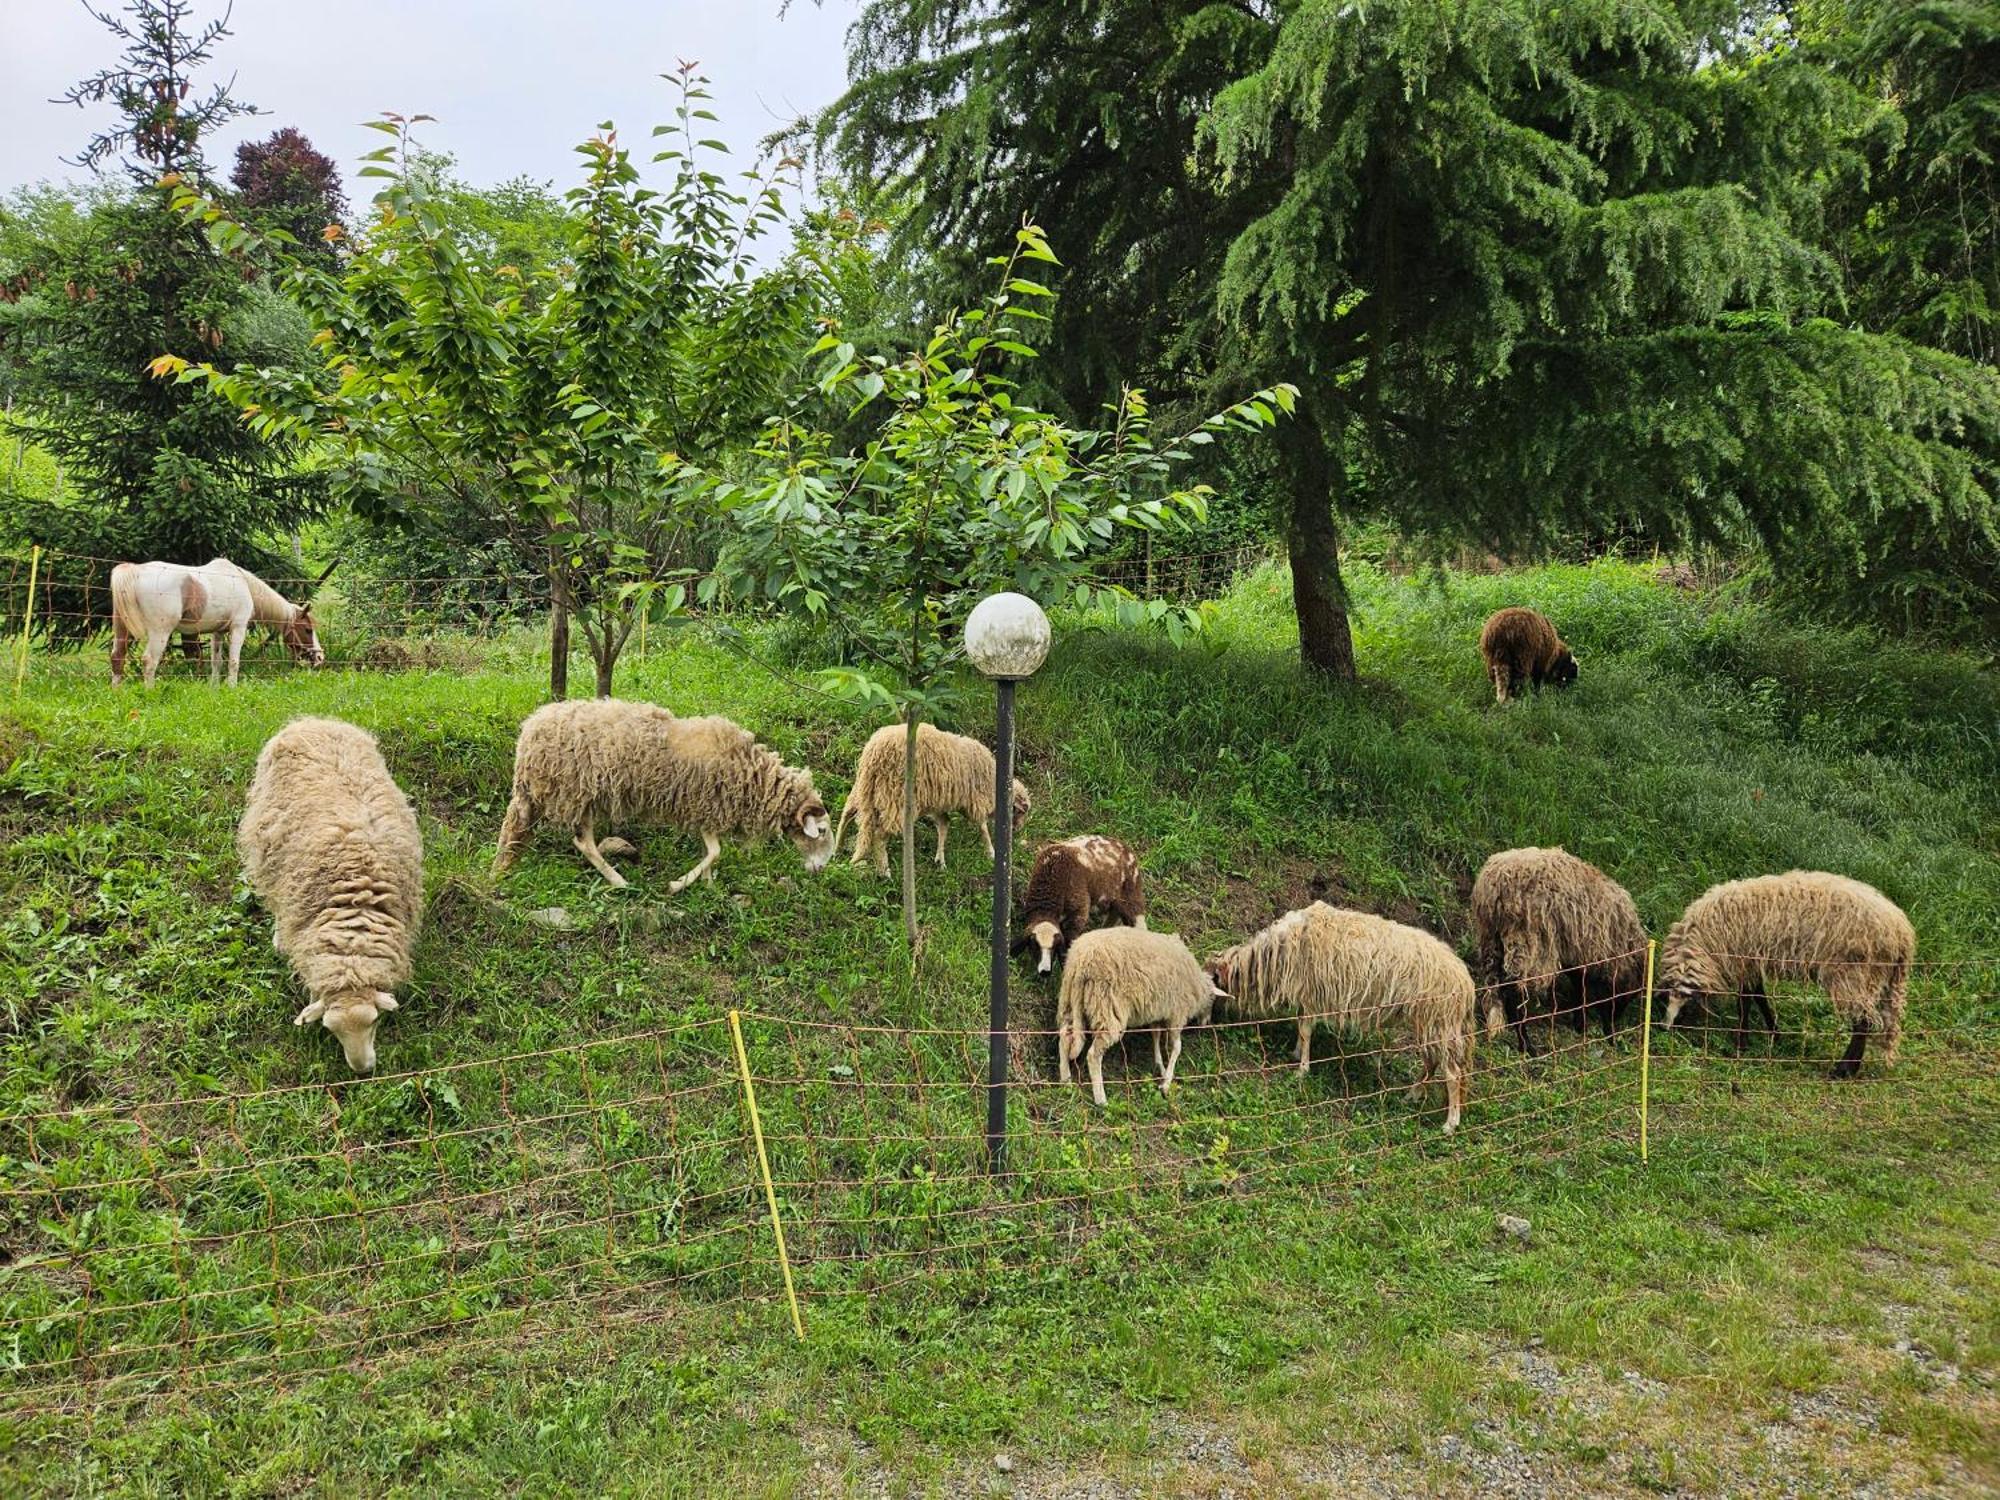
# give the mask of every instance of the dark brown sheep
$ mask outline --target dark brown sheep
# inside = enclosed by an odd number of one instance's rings
[[[1497,987],[1522,1051],[1532,1052],[1526,1023],[1530,1012],[1547,1008],[1583,1028],[1595,1014],[1610,1035],[1621,1009],[1642,993],[1646,933],[1630,894],[1597,868],[1559,848],[1526,848],[1497,852],[1486,861],[1475,882],[1470,905],[1483,981]]]
[[[1036,855],[1024,900],[1022,918],[1023,934],[1014,945],[1017,952],[1031,947],[1039,951],[1038,973],[1048,974],[1058,956],[1087,929],[1095,913],[1107,912],[1129,926],[1145,928],[1145,905],[1136,854],[1126,843],[1105,836],[1084,835],[1044,846]]]
[[[1578,661],[1546,616],[1525,607],[1508,607],[1491,614],[1481,631],[1480,648],[1499,703],[1506,703],[1525,682],[1539,691],[1545,683],[1561,687],[1574,683],[1578,675]]]

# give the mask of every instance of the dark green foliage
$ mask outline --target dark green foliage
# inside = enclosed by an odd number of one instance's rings
[[[255,107],[232,97],[229,83],[217,83],[204,95],[194,95],[194,74],[211,59],[215,44],[229,35],[227,10],[222,19],[200,23],[192,0],[127,0],[120,14],[83,6],[123,47],[119,62],[71,86],[59,100],[81,107],[111,103],[121,115],[118,123],[92,137],[77,160],[93,169],[120,157],[135,180],[144,183],[171,172],[203,177],[202,137],[232,119],[257,112]]]

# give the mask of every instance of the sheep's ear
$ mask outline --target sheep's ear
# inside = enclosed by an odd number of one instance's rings
[[[322,1018],[326,1007],[324,1001],[316,999],[310,1002],[294,1017],[294,1026],[302,1026]]]
[[[380,1012],[396,1011],[399,1007],[399,1003],[391,993],[384,991],[377,991],[374,998],[376,1009]]]

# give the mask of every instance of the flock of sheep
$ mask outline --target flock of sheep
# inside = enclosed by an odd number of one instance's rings
[[[1470,902],[1485,998],[1463,959],[1428,931],[1317,901],[1201,962],[1176,935],[1149,930],[1137,856],[1125,842],[1098,834],[1047,844],[1035,857],[1022,906],[1017,947],[1036,951],[1042,974],[1062,965],[1057,1004],[1060,1077],[1085,1057],[1097,1105],[1105,1104],[1102,1058],[1130,1030],[1150,1027],[1162,1088],[1170,1087],[1185,1027],[1208,1020],[1219,1001],[1244,1018],[1295,1022],[1299,1071],[1309,1068],[1312,1034],[1319,1027],[1393,1039],[1421,1058],[1423,1084],[1443,1082],[1448,1133],[1460,1120],[1478,1030],[1495,1040],[1510,1022],[1529,1051],[1528,1017],[1554,1011],[1612,1030],[1625,1003],[1642,997],[1645,931],[1629,893],[1598,869],[1560,849],[1507,849],[1485,861]],[[503,875],[539,824],[558,826],[607,882],[626,885],[609,858],[633,850],[617,830],[650,823],[701,835],[705,856],[668,888],[712,877],[724,837],[789,837],[811,872],[826,866],[855,818],[855,860],[887,873],[887,834],[901,825],[906,726],[888,725],[867,741],[837,827],[807,770],[792,767],[727,718],[683,718],[652,704],[605,699],[551,703],[523,722],[494,871]],[[354,1071],[374,1069],[376,1028],[407,976],[423,905],[421,843],[414,813],[367,731],[335,719],[299,718],[279,730],[261,751],[237,838],[242,862],[308,999],[295,1024],[319,1021],[338,1038]],[[1691,904],[1666,937],[1659,980],[1667,1026],[1695,999],[1736,996],[1738,1045],[1754,1011],[1776,1033],[1766,986],[1784,978],[1820,983],[1853,1035],[1834,1075],[1854,1074],[1871,1035],[1889,1064],[1896,1054],[1916,936],[1904,913],[1873,887],[1830,873],[1796,871],[1717,885]],[[966,816],[990,843],[996,763],[984,744],[925,725],[917,735],[916,818],[934,822],[941,865],[949,817]],[[1542,616],[1510,609],[1489,620],[1481,642],[1501,701],[1519,684],[1574,681],[1576,660]],[[1010,813],[1017,827],[1030,811],[1027,790],[1015,780]]]

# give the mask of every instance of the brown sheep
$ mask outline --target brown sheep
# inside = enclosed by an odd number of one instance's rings
[[[1529,1010],[1555,1000],[1560,989],[1574,996],[1573,1005],[1555,1005],[1555,1015],[1572,1017],[1581,1030],[1594,1013],[1610,1035],[1621,1010],[1642,991],[1646,932],[1629,893],[1595,867],[1560,848],[1522,848],[1494,853],[1481,868],[1471,895],[1471,914],[1483,980],[1498,989],[1522,1051],[1532,1052],[1526,1024]]]
[[[1837,1014],[1852,1026],[1849,1047],[1831,1072],[1838,1079],[1858,1073],[1868,1036],[1879,1035],[1883,1064],[1893,1065],[1898,1048],[1917,936],[1905,913],[1879,891],[1859,881],[1826,872],[1796,871],[1718,884],[1694,901],[1667,934],[1659,985],[1668,1002],[1663,1025],[1670,1027],[1691,999],[1736,994],[1738,1005],[1736,1044],[1740,1052],[1752,1005],[1760,1008],[1766,1031],[1775,1036],[1777,1026],[1764,989],[1773,979],[1797,979],[1822,984]]]
[[[578,851],[615,888],[628,884],[605,856],[632,850],[623,838],[596,839],[597,822],[653,821],[700,834],[706,847],[703,860],[667,887],[675,895],[698,878],[711,878],[725,832],[759,838],[782,833],[797,847],[809,872],[820,870],[832,856],[831,819],[808,771],[785,766],[777,755],[738,725],[721,717],[680,718],[656,705],[610,699],[564,701],[543,706],[524,720],[517,743],[512,789],[493,868],[495,878],[505,873],[536,826],[546,820],[569,832]]]
[[[1048,974],[1063,951],[1087,930],[1094,915],[1106,911],[1128,926],[1143,928],[1147,925],[1137,857],[1128,845],[1103,835],[1084,835],[1044,846],[1036,855],[1023,903],[1023,934],[1014,945],[1016,953],[1031,947],[1039,951],[1038,973]]]
[[[1480,648],[1499,703],[1507,703],[1525,681],[1538,691],[1545,683],[1565,688],[1579,677],[1578,660],[1557,633],[1551,621],[1537,611],[1522,607],[1508,607],[1495,612],[1485,621],[1480,640]]]

